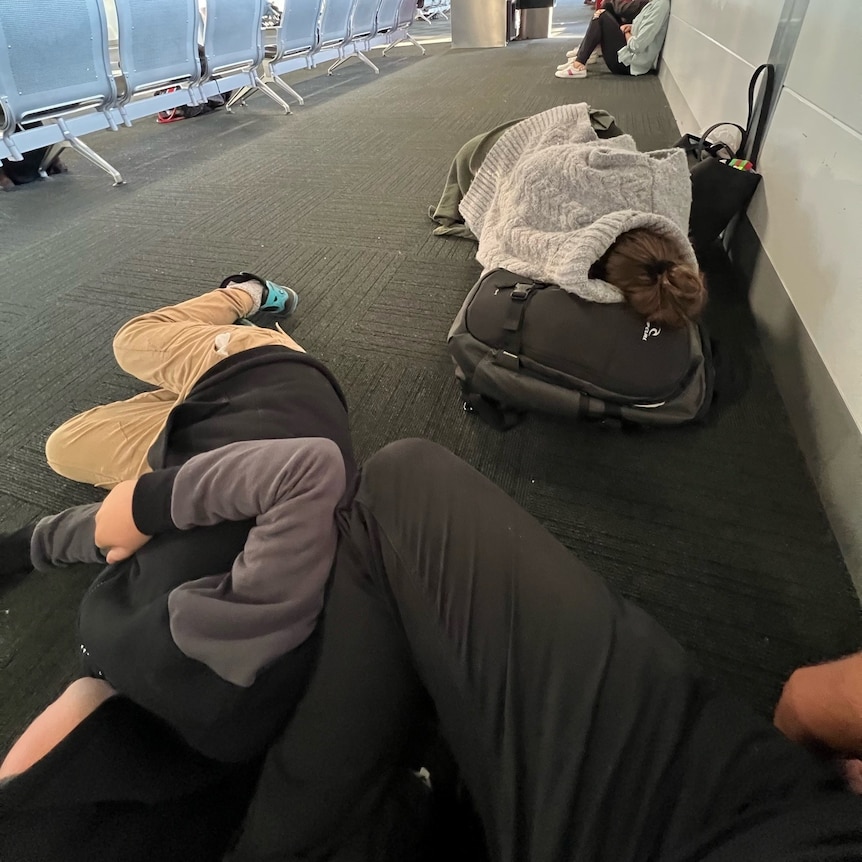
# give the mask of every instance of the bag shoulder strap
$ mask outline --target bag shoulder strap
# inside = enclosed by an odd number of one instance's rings
[[[548,286],[547,284],[530,280],[531,281],[515,283],[509,298],[510,302],[503,325],[504,335],[504,346],[506,350],[517,355],[521,352],[522,330],[526,311],[528,305],[537,292]]]
[[[766,126],[766,122],[774,93],[775,81],[775,65],[766,63],[759,66],[755,70],[749,83],[748,102],[748,115],[742,143],[739,150],[739,156],[747,151],[747,158],[756,165],[762,143],[762,139]],[[756,89],[759,79],[765,73],[765,80],[759,115],[756,129],[751,127],[754,121]]]
[[[723,146],[728,152],[730,158],[741,158],[747,152],[747,158],[756,165],[765,129],[768,112],[773,98],[775,83],[775,67],[771,64],[761,64],[753,73],[749,83],[748,96],[748,113],[745,126],[730,122],[721,122],[714,124],[705,130],[690,151],[694,153],[698,161],[703,160],[705,154],[718,157]],[[722,126],[732,126],[739,130],[742,134],[740,145],[735,152],[722,143],[710,144],[708,140],[711,133]],[[766,75],[761,106],[756,128],[753,128],[756,104],[757,84],[762,75]]]

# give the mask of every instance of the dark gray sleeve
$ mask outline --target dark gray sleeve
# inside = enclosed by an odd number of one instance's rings
[[[31,540],[30,548],[33,567],[37,570],[44,571],[56,567],[85,563],[105,564],[104,557],[95,544],[94,535],[95,526],[94,517],[101,504],[93,503],[69,508],[55,515],[45,517],[36,524]]]
[[[170,519],[181,530],[228,521],[255,519],[245,546],[229,572],[185,583],[172,592],[168,602],[171,630],[175,643],[188,656],[204,663],[225,679],[237,685],[250,685],[262,666],[303,642],[312,633],[323,604],[323,596],[337,545],[334,511],[345,491],[346,475],[342,453],[333,441],[321,438],[239,442],[192,458],[176,472],[171,485]]]

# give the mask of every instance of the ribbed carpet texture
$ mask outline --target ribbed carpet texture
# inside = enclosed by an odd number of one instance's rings
[[[0,444],[0,529],[9,530],[66,506],[98,499],[100,493],[56,477],[43,462],[47,433],[75,412],[143,390],[117,368],[111,353],[111,336],[130,316],[210,290],[226,275],[245,268],[296,287],[302,299],[289,331],[335,371],[349,399],[358,454],[362,457],[403,436],[425,436],[450,448],[499,484],[581,558],[656,616],[718,676],[761,711],[768,712],[784,678],[796,664],[834,656],[859,646],[858,602],[764,358],[743,292],[721,256],[708,267],[712,295],[708,321],[733,378],[705,426],[633,434],[535,417],[502,435],[463,411],[445,346],[447,329],[478,272],[472,243],[431,236],[427,208],[437,201],[450,160],[463,141],[502,122],[575,100],[609,110],[644,150],[669,145],[680,136],[656,76],[614,78],[599,64],[586,80],[558,80],[552,72],[588,19],[583,7],[571,0],[556,9],[558,39],[519,42],[498,50],[450,50],[447,25],[414,24],[413,33],[430,37],[425,58],[408,44],[380,59],[380,76],[353,60],[329,78],[321,69],[288,78],[308,100],[288,117],[259,95],[242,108],[162,127],[150,120],[87,140],[123,171],[128,185],[113,189],[109,177],[74,154],[65,156],[71,173],[0,196],[0,357],[3,386]],[[0,583],[0,752],[76,671],[75,607],[94,570],[77,568]]]

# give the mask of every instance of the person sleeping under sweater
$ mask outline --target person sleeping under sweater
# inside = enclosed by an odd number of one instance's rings
[[[560,106],[530,117],[506,130],[485,157],[459,207],[466,225],[479,242],[476,257],[486,272],[500,268],[556,285],[594,303],[628,302],[649,320],[677,326],[698,315],[706,300],[705,286],[687,233],[692,189],[685,155],[679,148],[640,153],[629,134],[598,140],[586,102]]]

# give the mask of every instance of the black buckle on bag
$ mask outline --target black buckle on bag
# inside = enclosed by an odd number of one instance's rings
[[[514,287],[510,296],[513,301],[524,301],[527,299],[534,288],[534,284],[517,283]]]

